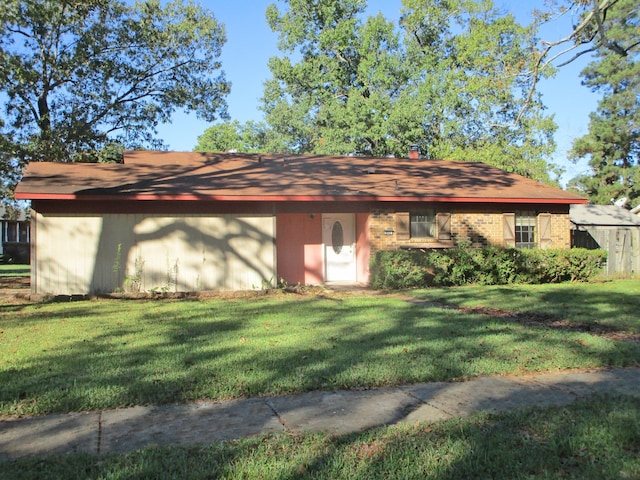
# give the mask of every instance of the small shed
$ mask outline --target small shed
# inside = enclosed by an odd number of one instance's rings
[[[580,205],[572,205],[570,209],[570,218],[572,225],[572,246],[590,249],[605,249],[608,253],[607,267],[606,271],[607,275],[623,275],[627,276],[636,275],[640,272],[640,216],[624,208],[613,205],[599,205],[584,204]]]

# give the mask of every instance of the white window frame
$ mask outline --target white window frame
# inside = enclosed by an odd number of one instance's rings
[[[436,215],[434,209],[432,209],[410,212],[410,238],[419,238],[431,239],[436,238],[437,233],[436,222]]]
[[[534,211],[516,211],[515,216],[515,248],[537,248],[538,238],[537,213]]]

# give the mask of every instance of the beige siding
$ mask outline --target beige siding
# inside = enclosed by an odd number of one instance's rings
[[[272,280],[275,270],[274,221],[272,216],[238,216],[230,215],[204,216],[169,216],[134,214],[110,214],[90,216],[36,214],[36,235],[37,249],[35,286],[37,293],[67,294],[106,293],[120,290],[161,291],[240,290],[263,286],[261,282]]]

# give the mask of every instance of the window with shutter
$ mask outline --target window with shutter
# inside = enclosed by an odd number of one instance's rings
[[[451,230],[451,214],[446,212],[441,212],[436,214],[435,210],[424,210],[408,212],[398,212],[395,214],[396,222],[396,234],[397,240],[404,241],[408,240],[425,241],[429,242],[437,240],[446,242],[450,241],[452,237]]]

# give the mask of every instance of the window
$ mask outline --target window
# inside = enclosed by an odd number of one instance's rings
[[[31,240],[29,238],[30,228],[30,224],[27,222],[20,222],[19,225],[19,241],[23,243],[27,243]]]
[[[17,242],[21,242],[25,243],[29,242],[30,230],[30,224],[27,222],[3,221],[1,223],[1,237],[2,243]]]
[[[440,212],[436,213],[433,209],[410,212],[395,212],[396,228],[396,237],[398,241],[407,241],[411,243],[439,241],[447,243],[451,241],[451,213],[447,212]],[[415,242],[410,241],[415,240]]]
[[[17,224],[16,222],[8,221],[10,222],[6,222],[7,233],[6,240],[8,242],[17,242],[17,238],[18,232]]]
[[[433,211],[423,211],[423,212],[410,213],[410,234],[411,238],[434,238],[436,233],[435,215]]]
[[[532,248],[536,247],[536,229],[537,217],[535,211],[518,211],[515,216],[515,244],[516,248]]]

